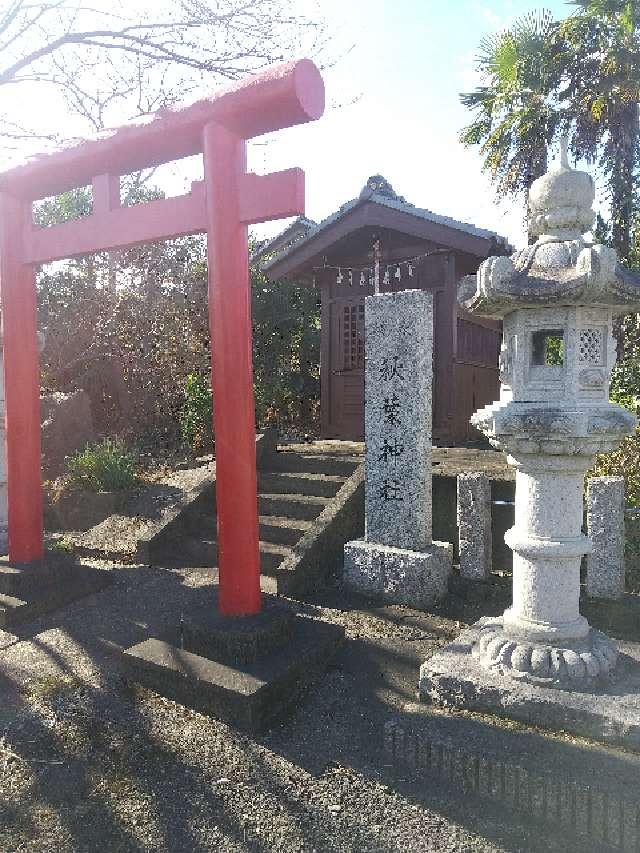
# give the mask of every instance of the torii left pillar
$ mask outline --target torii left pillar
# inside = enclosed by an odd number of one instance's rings
[[[6,417],[9,556],[14,563],[26,563],[43,558],[43,501],[41,465],[40,408],[40,383],[37,326],[37,300],[34,265],[23,262],[23,239],[31,224],[31,205],[2,192],[0,196],[0,285],[2,289],[2,320]]]

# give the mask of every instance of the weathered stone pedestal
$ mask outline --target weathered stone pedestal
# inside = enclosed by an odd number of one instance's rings
[[[635,417],[608,401],[609,377],[615,360],[612,315],[640,306],[640,279],[619,266],[613,249],[585,243],[580,234],[592,225],[593,182],[589,176],[569,169],[564,158],[562,165],[534,183],[530,196],[530,216],[537,242],[511,258],[491,258],[480,267],[476,279],[464,284],[460,296],[466,311],[503,320],[500,400],[474,414],[472,422],[494,446],[505,451],[516,470],[515,526],[504,536],[513,553],[513,602],[500,619],[482,620],[422,666],[419,689],[423,699],[507,716],[544,726],[559,727],[580,734],[616,740],[640,749],[640,649],[630,646],[622,656],[615,641],[591,627],[579,610],[581,560],[591,549],[591,540],[582,533],[584,477],[597,453],[612,451],[635,427]]]
[[[587,682],[583,679],[567,679],[563,685],[553,685],[544,677],[518,677],[517,673],[505,670],[499,662],[489,666],[474,653],[485,635],[500,636],[503,626],[501,619],[485,618],[459,635],[456,639],[422,665],[420,675],[420,700],[452,708],[465,709],[512,719],[539,728],[554,729],[621,746],[640,752],[640,644],[621,642],[613,680]],[[589,642],[591,652],[602,650],[603,657],[611,651],[610,641],[600,632],[592,631]],[[575,647],[573,643],[565,649],[574,653]]]
[[[344,578],[349,585],[366,594],[420,609],[427,609],[446,595],[453,557],[452,545],[434,542],[429,549],[420,552],[372,543],[362,540],[356,540],[346,544],[344,554]]]
[[[433,306],[432,293],[413,290],[373,295],[365,300],[365,442],[365,539],[346,543],[344,555],[344,580],[353,589],[397,603],[426,608],[445,595],[452,564],[453,550],[451,544],[432,541],[432,496],[431,481]]]
[[[126,650],[123,655],[123,670],[128,678],[144,687],[188,707],[250,732],[261,731],[294,711],[306,691],[327,666],[344,640],[344,629],[339,626],[299,616],[286,602],[263,594],[263,607],[259,615],[243,617],[226,617],[219,614],[217,598],[207,589],[207,601],[180,620],[162,637],[149,639]]]

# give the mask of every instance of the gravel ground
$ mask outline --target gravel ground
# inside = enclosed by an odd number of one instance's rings
[[[383,724],[414,700],[419,664],[459,630],[458,613],[428,615],[395,607],[372,608],[336,589],[302,608],[308,615],[345,624],[348,643],[292,720],[254,740],[225,725],[122,682],[117,652],[179,618],[179,612],[204,594],[213,577],[206,571],[167,571],[138,567],[110,567],[115,581],[109,589],[29,626],[23,638],[0,633],[0,852],[7,853],[60,853],[144,851],[175,853],[286,851],[377,851],[567,851],[575,848],[540,829],[519,825],[507,814],[449,789],[435,777],[401,777],[386,761],[382,748]]]

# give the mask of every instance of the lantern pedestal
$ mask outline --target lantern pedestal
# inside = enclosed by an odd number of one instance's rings
[[[506,675],[497,667],[487,667],[473,654],[486,632],[498,632],[503,628],[501,619],[484,618],[467,630],[422,665],[420,676],[420,699],[425,702],[507,718],[537,727],[558,730],[640,751],[640,644],[620,642],[615,684],[599,685],[575,681],[562,687],[521,679],[511,674]],[[595,642],[608,639],[603,633],[592,631]]]

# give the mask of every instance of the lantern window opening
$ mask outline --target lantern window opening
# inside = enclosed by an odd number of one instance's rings
[[[565,350],[564,339],[564,333],[562,329],[544,329],[533,332],[532,337],[532,344],[531,357],[533,366],[558,367],[564,366],[564,354]]]
[[[604,348],[603,339],[604,337],[602,328],[585,328],[580,330],[579,341],[579,361],[598,365],[602,364]]]

